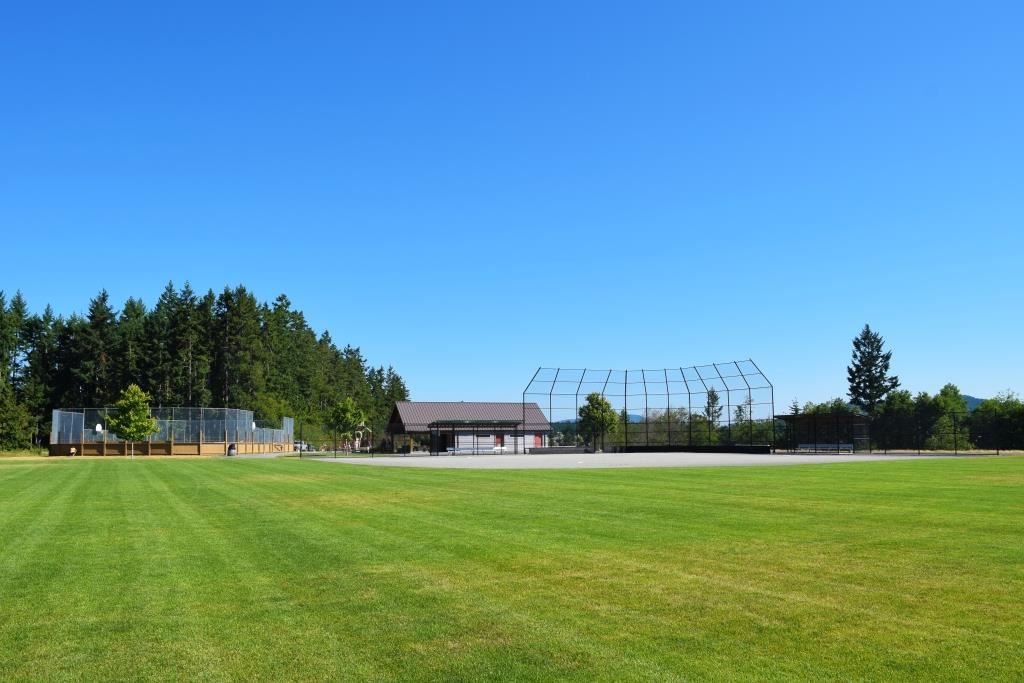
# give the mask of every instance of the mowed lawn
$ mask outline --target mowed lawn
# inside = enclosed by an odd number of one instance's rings
[[[1024,457],[749,468],[547,471],[493,471],[394,469],[293,460],[11,459],[0,462],[0,680],[196,679],[201,680],[772,680],[1021,680],[1024,676]]]

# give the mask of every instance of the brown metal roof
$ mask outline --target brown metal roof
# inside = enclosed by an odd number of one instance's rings
[[[432,423],[487,422],[513,422],[519,430],[538,432],[551,430],[550,424],[536,402],[437,402],[401,401],[396,403],[388,427],[389,433],[428,432]]]

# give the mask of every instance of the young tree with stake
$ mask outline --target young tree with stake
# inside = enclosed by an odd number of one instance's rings
[[[150,398],[137,384],[132,384],[122,391],[120,399],[115,403],[116,413],[108,417],[108,429],[119,438],[129,442],[132,460],[134,456],[134,442],[144,440],[159,430],[156,419],[151,416],[149,405]]]

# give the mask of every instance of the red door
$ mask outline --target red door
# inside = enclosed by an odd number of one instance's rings
[[[495,435],[495,446],[498,447],[503,446],[503,439],[504,435],[499,433]]]
[[[534,447],[542,447],[543,439],[542,435],[538,434],[534,434]]]

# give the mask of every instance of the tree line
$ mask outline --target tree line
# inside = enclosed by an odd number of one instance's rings
[[[234,407],[253,410],[257,418],[278,427],[283,416],[296,417],[296,427],[309,441],[327,440],[338,403],[351,398],[379,441],[394,401],[408,399],[407,386],[393,367],[369,367],[359,348],[347,345],[339,349],[326,330],[318,336],[284,293],[271,303],[261,302],[245,286],[227,287],[219,294],[195,292],[188,283],[179,289],[169,282],[152,307],[132,296],[116,311],[105,289],[90,300],[85,315],[58,316],[48,304],[42,313],[32,313],[20,291],[8,300],[0,290],[0,447],[9,449],[46,444],[50,431],[51,411],[56,408],[92,408],[112,405],[124,388],[134,383],[144,390],[156,406]]]
[[[685,408],[651,409],[633,418],[623,410],[616,412],[607,398],[597,391],[589,394],[578,411],[578,419],[557,422],[552,425],[552,445],[584,445],[589,447],[656,446],[692,446],[696,447],[763,444],[773,444],[773,419],[753,418],[755,405],[750,395],[727,412],[719,392],[710,387],[704,395],[704,405],[691,411]]]
[[[1024,402],[1010,390],[983,401],[972,410],[957,385],[948,382],[934,395],[922,391],[915,394],[900,388],[900,378],[890,372],[892,352],[885,349],[884,338],[867,324],[853,340],[851,363],[847,368],[848,397],[801,405],[795,398],[789,407],[789,414],[817,415],[824,431],[842,423],[824,417],[851,413],[869,418],[868,436],[871,448],[881,450],[995,450],[1024,449]],[[725,446],[751,444],[774,444],[779,447],[796,446],[797,434],[782,420],[752,419],[753,411],[749,399],[733,407],[727,415],[717,391],[708,389],[703,407],[692,409],[650,410],[635,420],[621,411],[617,412],[600,392],[589,394],[576,419],[553,423],[552,443],[556,445],[585,445],[599,447],[633,445],[656,446]],[[852,441],[852,434],[833,434],[825,438],[838,442]]]
[[[790,407],[790,414],[808,413],[815,414],[857,413],[871,418],[870,433],[873,448],[884,450],[909,449],[939,450],[1006,449],[1024,449],[1024,402],[1010,390],[985,400],[971,410],[964,395],[954,383],[947,383],[934,395],[924,392],[912,393],[900,387],[899,377],[889,372],[893,352],[884,349],[884,337],[866,325],[853,341],[851,363],[847,368],[848,400],[837,398],[821,403],[808,403],[801,407],[795,399]]]

